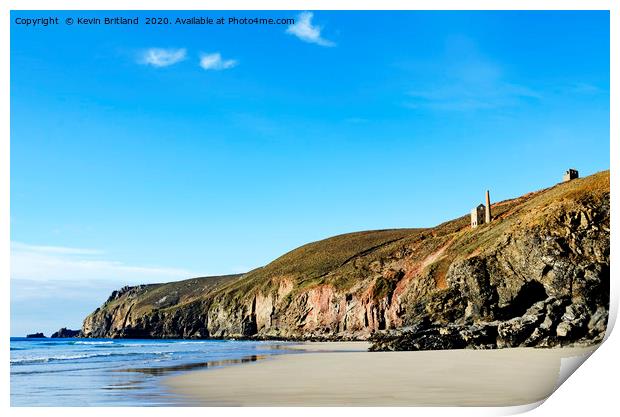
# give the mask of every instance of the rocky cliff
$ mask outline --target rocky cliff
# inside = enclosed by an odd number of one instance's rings
[[[63,327],[56,332],[51,335],[51,338],[75,338],[80,337],[82,331],[78,330],[73,330]]]
[[[82,334],[87,337],[166,338],[243,338],[332,339],[373,339],[375,350],[426,349],[470,347],[550,346],[574,343],[594,343],[602,339],[606,324],[609,299],[609,175],[607,171],[492,205],[494,221],[474,229],[469,228],[469,215],[426,229],[400,229],[351,233],[308,244],[286,254],[263,267],[244,274],[190,279],[185,281],[124,288],[113,293],[105,303],[84,320]]]

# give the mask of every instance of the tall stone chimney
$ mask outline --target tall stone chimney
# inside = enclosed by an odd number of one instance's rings
[[[486,194],[485,221],[485,223],[490,223],[491,221],[491,211],[490,194],[488,189],[486,192]]]

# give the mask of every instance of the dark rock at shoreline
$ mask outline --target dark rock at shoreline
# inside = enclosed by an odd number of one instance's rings
[[[600,342],[604,337],[607,319],[607,310],[599,308],[591,317],[582,304],[568,304],[569,300],[560,300],[550,297],[543,301],[536,303],[522,316],[503,321],[481,322],[475,324],[431,323],[426,317],[417,326],[385,332],[377,332],[370,337],[372,351],[427,350],[436,350],[470,348],[477,349],[486,348],[490,349],[512,347],[549,347],[579,344],[588,345]]]
[[[40,333],[35,333],[26,335],[26,338],[46,338],[46,336],[42,333],[38,332]]]
[[[51,338],[70,338],[79,337],[82,331],[78,330],[73,330],[65,328],[61,328],[56,332],[51,335]]]

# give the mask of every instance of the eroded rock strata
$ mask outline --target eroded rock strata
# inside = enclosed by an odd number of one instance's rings
[[[429,229],[401,229],[351,233],[308,244],[289,252],[264,267],[239,275],[197,278],[178,282],[127,287],[113,293],[105,303],[84,320],[82,331],[84,337],[156,338],[264,338],[334,340],[373,340],[373,350],[402,350],[531,346],[545,347],[579,343],[592,344],[602,340],[606,326],[609,296],[609,175],[607,171],[492,205],[494,217],[493,222],[471,229],[468,215]]]

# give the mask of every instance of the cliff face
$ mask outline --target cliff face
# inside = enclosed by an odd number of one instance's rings
[[[84,320],[82,332],[85,337],[177,338],[238,337],[316,339],[368,339],[372,334],[376,349],[419,349],[455,347],[549,346],[576,342],[593,343],[603,338],[609,300],[609,172],[594,175],[493,205],[494,222],[470,229],[468,215],[429,229],[405,229],[361,232],[338,236],[303,246],[282,256],[266,266],[242,275],[200,278],[172,283],[130,287],[114,293],[104,304]]]

